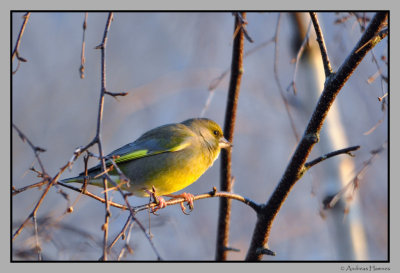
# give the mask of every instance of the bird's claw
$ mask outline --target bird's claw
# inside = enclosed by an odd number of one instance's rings
[[[182,211],[185,215],[189,215],[190,213],[187,213],[184,204],[184,202],[188,202],[187,203],[188,207],[189,205],[190,212],[193,210],[194,206],[193,201],[194,203],[194,195],[189,193],[183,192],[185,193],[183,193],[179,195],[174,196],[175,198],[180,197],[185,199],[183,200],[185,201],[180,203],[181,209]]]
[[[165,208],[166,206],[166,202],[164,198],[162,197],[157,196],[153,196],[155,200],[156,204],[156,206],[152,208],[151,213],[155,214],[153,215],[157,215],[159,214],[154,213],[160,209]]]
[[[184,193],[177,195],[170,194],[165,196],[176,198],[182,198],[185,200],[184,201],[180,203],[180,206],[182,211],[185,215],[189,215],[190,214],[186,212],[186,209],[184,205],[184,202],[186,202],[190,210],[190,212],[193,210],[194,206],[194,195],[189,193],[184,192]],[[157,215],[156,212],[158,210],[166,207],[166,202],[164,198],[156,195],[155,192],[155,188],[153,187],[152,191],[148,190],[144,190],[152,197],[153,197],[156,204],[151,210],[151,213]]]
[[[156,206],[152,207],[150,212],[154,214],[155,215],[159,215],[154,212],[158,211],[158,210],[166,207],[166,202],[164,198],[156,195],[156,190],[154,186],[153,185],[152,190],[144,189],[144,190],[149,196],[153,198],[155,203],[156,203]]]

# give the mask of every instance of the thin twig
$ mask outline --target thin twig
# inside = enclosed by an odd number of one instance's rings
[[[105,200],[102,198],[92,193],[87,190],[80,188],[75,187],[71,185],[58,181],[58,185],[60,185],[67,188],[83,194],[94,199],[103,203],[105,203]],[[126,206],[110,201],[108,201],[111,207],[112,206],[121,209],[125,210],[129,210],[130,209]]]
[[[34,184],[30,185],[17,189],[14,187],[12,187],[12,195],[14,196],[27,190],[33,188],[40,187],[49,183],[49,180],[47,179],[45,179],[41,181]]]
[[[32,149],[34,152],[35,157],[39,164],[41,169],[41,174],[42,172],[43,176],[47,177],[47,174],[44,168],[44,166],[39,156],[40,152],[45,152],[46,150],[38,146],[33,145],[33,144],[22,132],[15,124],[12,124],[13,128],[18,132],[19,136],[22,140],[24,142],[26,141]]]
[[[35,250],[37,254],[38,261],[41,261],[42,259],[42,251],[40,246],[38,230],[38,227],[36,215],[35,213],[32,217],[32,220],[34,224],[35,241],[36,245],[35,246]]]
[[[111,96],[116,99],[117,99],[118,96],[125,96],[129,93],[125,92],[113,92],[105,91],[105,94]]]
[[[81,65],[79,69],[80,74],[80,78],[83,79],[84,79],[85,75],[84,76],[85,66],[85,36],[87,25],[88,12],[85,13],[85,14],[83,26],[83,34],[82,41],[81,58]]]
[[[241,195],[229,192],[219,191],[214,187],[214,189],[210,192],[197,195],[194,196],[193,201],[198,200],[217,197],[222,198],[230,199],[239,201],[247,205],[252,208],[255,212],[259,212],[262,208],[262,206],[248,198],[241,196]],[[139,212],[140,211],[154,208],[157,204],[153,202],[153,203],[143,205],[135,207],[134,208],[135,212]],[[182,202],[186,202],[184,198],[178,197],[180,198],[173,198],[165,202],[167,208],[168,205],[169,206],[182,203]]]
[[[288,88],[288,90],[291,86],[293,89],[294,94],[298,93],[297,92],[296,83],[296,78],[299,64],[300,60],[301,57],[307,44],[309,39],[309,35],[311,28],[311,22],[310,22],[304,39],[297,54],[295,62],[295,66],[293,75],[293,79],[291,83]]]
[[[353,146],[351,147],[350,147],[342,149],[332,152],[326,154],[311,161],[304,164],[304,168],[307,170],[317,164],[321,162],[334,156],[336,156],[342,154],[347,154],[351,156],[354,156],[350,153],[353,151],[359,150],[360,146]]]
[[[124,194],[121,189],[115,181],[106,173],[105,175],[105,179],[109,181],[114,185],[116,190],[118,190],[123,197],[126,205],[127,205],[128,209],[130,212],[132,219],[137,223],[139,227],[142,231],[149,242],[152,248],[156,255],[158,260],[162,260],[161,256],[158,251],[154,244],[154,243],[151,238],[147,233],[144,227],[141,223],[135,216],[137,211],[135,211],[133,207],[130,204],[127,198],[128,198],[129,195],[128,194]]]
[[[312,20],[315,31],[317,37],[317,41],[319,45],[322,57],[324,68],[326,78],[327,78],[332,74],[332,70],[327,51],[324,39],[319,23],[317,16],[315,12],[310,12],[311,20]]]
[[[102,127],[102,120],[104,105],[104,98],[106,90],[106,49],[108,37],[108,32],[110,28],[111,22],[113,18],[113,13],[110,11],[107,21],[104,32],[102,43],[98,46],[96,48],[101,50],[101,86],[99,104],[97,122],[96,139],[100,157],[102,171],[105,172],[107,170],[102,147],[101,131]],[[102,228],[104,232],[103,243],[103,254],[102,259],[107,261],[107,249],[108,231],[109,219],[111,214],[110,209],[108,197],[107,181],[104,175],[103,177],[104,196],[105,204],[105,220]]]
[[[119,232],[113,241],[108,248],[109,252],[112,248],[121,237],[125,236],[125,234],[126,230],[131,222],[132,218],[131,214],[130,213],[125,224],[121,231]]]
[[[133,251],[129,245],[129,243],[131,236],[131,232],[134,225],[134,222],[131,222],[128,229],[127,235],[125,235],[126,239],[125,245],[121,250],[119,255],[118,256],[118,261],[120,261],[124,256],[125,250],[132,254],[133,252]]]
[[[17,131],[22,141],[27,142],[32,149],[39,164],[42,170],[40,176],[44,178],[41,182],[19,189],[13,189],[13,196],[28,189],[36,187],[39,187],[43,185],[47,185],[44,191],[32,211],[22,224],[19,227],[15,233],[13,234],[12,239],[13,240],[20,234],[30,219],[34,219],[38,210],[49,191],[51,187],[57,183],[60,176],[66,169],[70,167],[73,163],[79,156],[79,155],[85,151],[96,142],[93,141],[84,147],[76,150],[72,159],[65,164],[56,175],[52,179],[46,172],[41,160],[40,161],[39,153],[45,151],[44,149],[34,145],[21,131],[14,123],[13,128]]]
[[[62,167],[60,171],[50,180],[50,183],[48,183],[46,188],[39,199],[31,213],[19,227],[17,230],[13,235],[12,240],[14,240],[20,233],[26,225],[31,218],[34,219],[34,217],[36,217],[37,212],[43,201],[52,186],[57,183],[58,180],[61,174],[62,173],[68,168],[69,164],[68,162],[66,165]]]
[[[82,191],[80,193],[76,198],[72,204],[67,208],[67,212],[71,213],[72,212],[74,207],[78,202],[83,195],[85,195],[82,193],[86,192],[86,190],[88,183],[88,163],[89,157],[90,156],[86,155],[84,157],[84,174],[85,176],[84,181],[81,188]]]
[[[355,190],[359,187],[359,182],[363,173],[366,171],[367,167],[371,165],[373,161],[379,153],[380,154],[384,149],[385,144],[386,146],[386,141],[385,143],[376,149],[370,152],[371,153],[371,157],[367,160],[364,162],[362,168],[357,173],[352,180],[345,185],[339,192],[334,195],[327,198],[323,201],[324,209],[330,209],[334,207],[335,205],[346,192],[351,188],[353,189],[352,193],[354,194]],[[348,198],[348,200],[350,199],[352,198]],[[345,210],[348,211],[348,209]]]
[[[30,12],[28,12],[23,16],[24,20],[24,21],[22,25],[17,39],[16,44],[12,53],[12,62],[16,56],[18,60],[18,64],[17,67],[13,72],[13,74],[17,72],[19,68],[20,64],[20,62],[26,62],[28,61],[20,56],[19,55],[19,49],[22,37],[26,27],[28,21],[30,17]]]
[[[374,81],[375,81],[376,77],[379,75],[381,79],[380,83],[382,92],[384,92],[384,82],[386,82],[387,84],[388,80],[387,77],[382,74],[382,70],[380,66],[376,57],[375,58],[374,50],[371,50],[371,54],[373,62],[376,64],[377,68],[377,72],[373,75],[368,78],[367,82],[370,84]],[[365,23],[370,20],[366,20],[364,19],[369,19],[364,16],[360,19],[358,14],[356,13],[352,14],[355,16],[360,27],[360,31],[363,32],[365,31]],[[389,29],[387,28],[383,30],[384,31],[386,32]],[[381,32],[379,33],[382,33],[382,31]]]
[[[100,96],[96,135],[90,143],[83,147],[76,149],[73,156],[64,167],[62,167],[55,177],[49,181],[46,188],[32,212],[16,231],[13,236],[13,240],[19,235],[30,219],[35,217],[38,209],[52,186],[58,183],[58,184],[83,193],[105,203],[106,211],[105,222],[102,227],[104,231],[103,242],[103,255],[102,259],[107,260],[107,248],[108,226],[110,214],[109,206],[112,204],[108,199],[107,180],[116,185],[116,184],[105,171],[103,176],[104,196],[103,200],[95,195],[89,194],[85,189],[85,185],[81,189],[77,189],[71,186],[58,181],[59,176],[69,167],[70,167],[79,156],[93,145],[97,144],[99,149],[99,156],[101,160],[101,165],[103,172],[106,170],[105,161],[103,154],[101,138],[101,129],[103,109],[105,92],[106,92],[105,53],[105,49],[107,40],[107,36],[112,17],[112,13],[110,13],[108,18],[106,27],[103,38],[102,44],[96,47],[102,51],[102,65],[101,92]],[[134,212],[130,206],[126,198],[127,196],[121,192],[124,197],[133,219],[137,222],[145,234],[157,256],[160,261],[161,258],[153,243],[147,234],[144,227],[137,220],[134,216]],[[19,133],[22,140],[28,140],[29,145],[31,146],[35,153],[35,155],[45,150],[35,146],[22,134],[18,128],[14,125],[14,127]],[[42,173],[46,174],[39,158],[39,161],[43,169]],[[126,209],[126,207],[119,205],[115,205],[115,206]],[[21,190],[15,190],[15,192],[21,192]]]
[[[276,29],[274,39],[275,44],[274,57],[274,78],[279,90],[279,93],[284,104],[286,112],[287,112],[292,130],[296,140],[298,142],[300,138],[297,132],[294,120],[290,110],[289,103],[285,95],[279,79],[278,72],[278,60],[279,46],[278,48],[279,35],[281,16],[281,12],[278,16]]]
[[[383,117],[371,128],[362,134],[364,135],[368,135],[375,131],[383,121],[385,117],[384,113],[383,116]]]
[[[111,167],[109,168],[101,174],[105,179],[106,181],[110,182],[113,186],[112,188],[108,188],[103,191],[113,191],[115,190],[119,192],[124,199],[126,206],[124,206],[117,204],[118,206],[122,208],[130,211],[130,216],[137,224],[148,240],[153,250],[157,256],[158,261],[162,259],[151,238],[147,233],[144,227],[141,223],[135,216],[137,212],[130,204],[127,198],[130,194],[125,194],[120,187],[124,184],[128,184],[129,188],[129,179],[125,175],[119,168],[112,157],[105,156],[102,158],[108,160],[107,162],[112,163]],[[115,182],[108,173],[111,169],[111,168],[116,170],[120,177],[121,182],[119,183]],[[100,198],[96,196],[96,200],[97,199],[105,204],[105,200]],[[91,153],[88,155],[100,159],[100,156],[97,156]],[[115,206],[111,201],[107,201],[112,205]],[[104,256],[99,259],[103,260]],[[154,206],[158,204],[154,204]]]
[[[230,74],[230,69],[228,68],[217,77],[213,79],[209,85],[208,90],[209,91],[207,99],[205,104],[200,114],[200,117],[204,117],[205,114],[209,107],[214,96],[214,92],[215,90],[225,77]],[[273,42],[274,42],[274,37],[266,41],[251,49],[244,53],[243,59],[251,55],[264,47],[265,47]]]
[[[336,97],[346,82],[366,55],[373,47],[377,43],[371,43],[360,50],[358,49],[377,35],[385,24],[388,14],[387,12],[378,12],[374,17],[359,41],[335,74],[326,81],[323,91],[307,126],[302,138],[297,147],[278,185],[258,216],[257,222],[254,229],[249,250],[245,260],[259,260],[263,257],[257,250],[263,248],[268,242],[269,237],[272,224],[277,214],[292,188],[304,173],[304,166],[306,160],[315,144],[319,141],[319,133],[330,108]]]
[[[235,23],[234,32],[238,31],[234,39],[232,52],[231,75],[226,110],[225,115],[224,134],[226,138],[229,142],[233,143],[237,107],[240,89],[240,85],[243,71],[244,32],[243,22],[246,18],[246,13],[241,13],[241,15],[235,12]],[[223,198],[225,199],[220,199],[218,224],[216,250],[216,260],[226,260],[227,256],[227,252],[225,250],[228,245],[230,220],[231,200]],[[232,192],[232,183],[233,185],[231,169],[232,149],[221,150],[221,162],[220,185],[222,191]]]

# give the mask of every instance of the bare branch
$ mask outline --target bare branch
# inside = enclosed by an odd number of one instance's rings
[[[23,16],[24,20],[24,21],[22,25],[17,39],[16,44],[12,53],[12,62],[16,56],[18,60],[18,64],[16,70],[13,71],[13,74],[17,72],[19,68],[20,64],[20,62],[26,62],[28,61],[20,56],[19,55],[19,49],[22,37],[26,27],[28,21],[30,17],[30,12],[28,12]]]
[[[310,12],[311,20],[312,20],[315,31],[317,37],[317,41],[319,45],[320,49],[326,77],[327,78],[332,74],[332,70],[327,51],[324,39],[319,23],[317,16],[315,12]]]
[[[350,153],[353,151],[359,150],[360,146],[353,146],[351,147],[342,149],[332,152],[326,154],[320,157],[304,164],[304,168],[307,170],[317,164],[325,160],[338,155],[343,154],[347,154],[350,156],[354,156]]]
[[[23,192],[29,189],[33,188],[40,187],[49,183],[50,182],[46,179],[42,181],[34,184],[23,187],[24,188],[17,189],[13,187],[12,190],[12,194],[13,196]]]
[[[204,117],[205,113],[209,107],[213,98],[215,90],[222,81],[227,75],[229,75],[230,71],[231,70],[227,69],[217,77],[213,79],[209,85],[208,89],[209,93],[205,104],[201,112],[200,117]],[[262,48],[265,47],[273,42],[274,42],[274,38],[273,38],[264,42],[244,53],[243,59],[244,59],[249,56],[256,52]]]
[[[87,25],[88,12],[86,12],[85,15],[83,26],[83,34],[82,41],[81,58],[81,65],[79,69],[81,79],[84,79],[85,75],[84,74],[85,66],[84,68],[85,62],[85,36]]]
[[[234,193],[219,191],[217,192],[216,186],[215,188],[214,186],[213,190],[207,193],[196,195],[193,200],[198,200],[216,197],[225,198],[239,201],[247,205],[252,208],[255,212],[259,212],[262,208],[263,207],[259,204],[258,204],[250,199]],[[134,208],[133,208],[135,212],[139,212],[140,211],[154,208],[157,204],[153,202],[149,204],[138,206]],[[167,208],[167,206],[183,203],[181,202],[185,202],[185,199],[181,197],[177,198],[173,198],[165,202]]]
[[[62,186],[70,189],[83,194],[103,203],[105,203],[105,200],[90,192],[84,189],[75,187],[65,183],[58,181],[58,185],[60,185]],[[119,208],[124,210],[128,210],[129,208],[123,205],[109,201],[110,206],[115,206],[113,207]]]
[[[104,105],[104,98],[106,90],[106,48],[108,37],[108,32],[110,28],[111,22],[113,18],[113,14],[111,11],[108,16],[107,22],[105,28],[102,43],[95,48],[101,49],[101,85],[99,105],[98,111],[97,126],[96,136],[99,153],[101,160],[101,167],[103,172],[105,172],[107,168],[106,167],[105,160],[103,157],[103,153],[101,136],[102,120]],[[103,225],[104,236],[103,239],[103,254],[102,259],[107,261],[107,247],[108,231],[109,219],[111,214],[109,206],[107,185],[107,181],[105,177],[103,177],[104,196],[105,204],[105,222]]]
[[[355,190],[359,188],[360,180],[362,175],[366,170],[373,162],[373,161],[384,149],[385,144],[386,146],[386,141],[384,144],[380,146],[376,149],[371,151],[371,155],[369,159],[364,162],[362,167],[357,173],[352,180],[345,185],[339,192],[334,195],[326,197],[323,202],[324,208],[325,209],[329,209],[333,208],[338,201],[345,195],[345,193],[352,189],[352,193],[350,196],[351,198]],[[348,209],[345,210],[348,211]]]
[[[112,96],[113,98],[117,99],[118,96],[125,96],[129,93],[125,92],[120,92],[116,93],[107,91],[105,91],[105,94],[108,95]]]
[[[293,80],[287,89],[288,91],[291,86],[295,95],[297,93],[296,82],[296,77],[298,69],[298,64],[299,66],[300,59],[303,53],[309,39],[309,35],[311,27],[311,23],[310,23],[307,30],[305,37],[298,51],[295,62],[295,66],[293,76]]]
[[[125,223],[124,227],[122,229],[117,235],[113,241],[108,248],[109,252],[112,248],[120,238],[124,236],[127,229],[131,222],[132,218],[131,214],[129,214],[127,221]]]
[[[235,12],[235,25],[234,30],[239,32],[235,35],[232,52],[231,75],[226,110],[225,115],[224,134],[227,140],[232,143],[233,141],[237,106],[243,69],[244,32],[243,22],[246,18],[246,13],[241,13],[241,15]],[[227,256],[227,252],[223,250],[228,246],[230,218],[231,200],[229,199],[220,199],[219,218],[218,222],[216,260],[226,260]],[[221,163],[220,184],[221,190],[229,192],[232,190],[231,157],[232,149],[221,150]]]
[[[296,140],[298,142],[300,138],[297,132],[294,120],[290,110],[289,103],[285,95],[279,79],[278,72],[278,60],[279,46],[278,48],[279,34],[281,17],[280,13],[277,20],[277,23],[274,40],[275,42],[274,63],[274,74],[275,80],[279,90],[279,93],[284,104],[286,112],[287,112],[292,130]]]
[[[257,253],[257,250],[262,248],[267,244],[272,224],[283,203],[294,185],[302,176],[304,169],[304,165],[313,147],[319,140],[319,133],[329,110],[337,95],[369,50],[371,50],[376,43],[371,43],[360,50],[358,49],[377,35],[385,24],[388,14],[387,12],[377,12],[366,30],[357,44],[339,69],[337,73],[331,75],[326,82],[318,103],[310,119],[302,138],[297,147],[278,185],[270,198],[263,208],[262,212],[258,214],[258,219],[254,229],[250,247],[247,254],[246,260],[258,260],[262,258],[261,254]]]
[[[130,204],[127,198],[128,198],[129,194],[124,194],[121,189],[115,181],[106,173],[105,176],[105,180],[107,180],[111,182],[115,187],[115,189],[119,191],[123,197],[126,204],[130,212],[130,214],[133,220],[137,223],[139,227],[142,231],[146,237],[150,244],[157,257],[158,260],[162,260],[162,259],[151,238],[147,233],[144,227],[141,223],[135,216],[137,211],[135,211],[133,207]],[[103,256],[102,259],[104,258]]]
[[[20,233],[26,225],[30,219],[35,219],[36,215],[36,214],[44,199],[53,185],[56,184],[61,174],[62,173],[68,168],[69,164],[66,164],[66,165],[62,167],[60,171],[56,174],[56,176],[51,179],[47,185],[47,186],[39,199],[31,213],[19,227],[15,233],[13,235],[12,240],[14,240]]]
[[[42,174],[45,176],[47,176],[47,174],[44,168],[44,166],[39,156],[39,153],[42,152],[46,151],[46,150],[40,147],[33,145],[33,144],[22,132],[15,124],[12,124],[13,128],[18,132],[19,136],[22,140],[24,142],[26,141],[32,149],[36,158],[40,166]]]

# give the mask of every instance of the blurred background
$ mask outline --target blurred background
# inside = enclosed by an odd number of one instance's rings
[[[263,260],[388,260],[388,177],[387,144],[388,138],[387,97],[380,101],[387,91],[387,58],[388,43],[386,38],[369,53],[340,92],[309,160],[331,151],[359,144],[361,149],[353,153],[355,157],[343,155],[316,165],[293,188],[272,226],[269,247],[278,254]],[[107,46],[107,89],[112,92],[128,92],[127,97],[106,97],[102,130],[103,146],[106,153],[134,140],[146,131],[162,124],[178,122],[203,114],[223,126],[229,81],[229,73],[219,81],[215,80],[230,68],[231,60],[234,18],[230,12],[196,13],[125,13],[114,13]],[[301,137],[323,85],[321,58],[315,52],[316,44],[312,26],[307,49],[299,65],[295,81],[297,93],[291,87],[295,66],[294,61],[309,26],[309,14],[262,12],[247,13],[247,31],[254,42],[245,41],[244,71],[239,99],[235,131],[232,168],[235,177],[234,192],[260,203],[266,202],[279,181],[297,144],[281,94],[287,99],[297,134]],[[84,79],[80,78],[81,55],[84,12],[31,13],[19,50],[20,56],[27,59],[12,77],[12,121],[36,145],[46,149],[41,158],[48,173],[54,175],[68,162],[76,148],[90,142],[95,134],[100,86],[100,51],[93,48],[101,43],[108,13],[89,13],[87,23]],[[78,193],[62,188],[69,198],[68,202],[54,186],[38,211],[40,242],[44,260],[98,260],[102,253],[104,205],[84,195],[75,203],[73,214],[65,214],[65,210],[77,197]],[[219,199],[197,200],[190,216],[183,215],[178,205],[159,211],[159,216],[150,215],[150,225],[155,245],[164,260],[213,260],[215,255]],[[374,13],[330,13],[318,13],[333,69],[338,69],[361,36],[363,26]],[[242,260],[246,256],[257,215],[248,206],[233,200],[229,246],[241,250],[229,253],[229,260]],[[12,186],[19,188],[41,181],[29,168],[37,165],[31,148],[12,130]],[[12,234],[32,211],[44,188],[28,190],[12,197]],[[132,251],[121,258],[128,260],[155,260],[156,256],[142,232],[134,225],[129,242]],[[35,260],[33,227],[28,225],[12,243],[13,260]],[[219,187],[219,159],[212,168],[184,191],[196,194],[207,192],[214,186]],[[335,210],[323,210],[322,203],[326,196],[336,193],[353,181],[359,185],[354,192],[351,187]],[[128,216],[127,212],[111,207],[110,240],[121,230]],[[16,42],[25,13],[12,13],[12,47]],[[83,161],[81,157],[69,171],[64,172],[62,179],[83,172]],[[117,259],[125,241],[118,241],[109,258]],[[149,226],[149,214],[144,211],[137,215],[145,227]],[[141,205],[149,201],[144,198],[130,197],[131,205]],[[111,194],[113,201],[123,203],[119,192]],[[274,39],[279,16],[278,46],[276,51]],[[101,196],[101,189],[90,186],[88,190]],[[90,166],[98,163],[92,158]],[[14,60],[13,70],[18,66]]]

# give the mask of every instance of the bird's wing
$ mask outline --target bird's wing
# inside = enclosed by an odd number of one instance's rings
[[[125,145],[120,148],[115,150],[108,155],[107,158],[114,158],[114,163],[124,163],[133,160],[166,152],[175,152],[183,149],[191,145],[194,133],[183,124],[172,124],[162,126],[149,131],[144,134],[135,141]],[[100,169],[100,164],[88,170],[93,171]],[[108,160],[107,165],[112,164]]]

